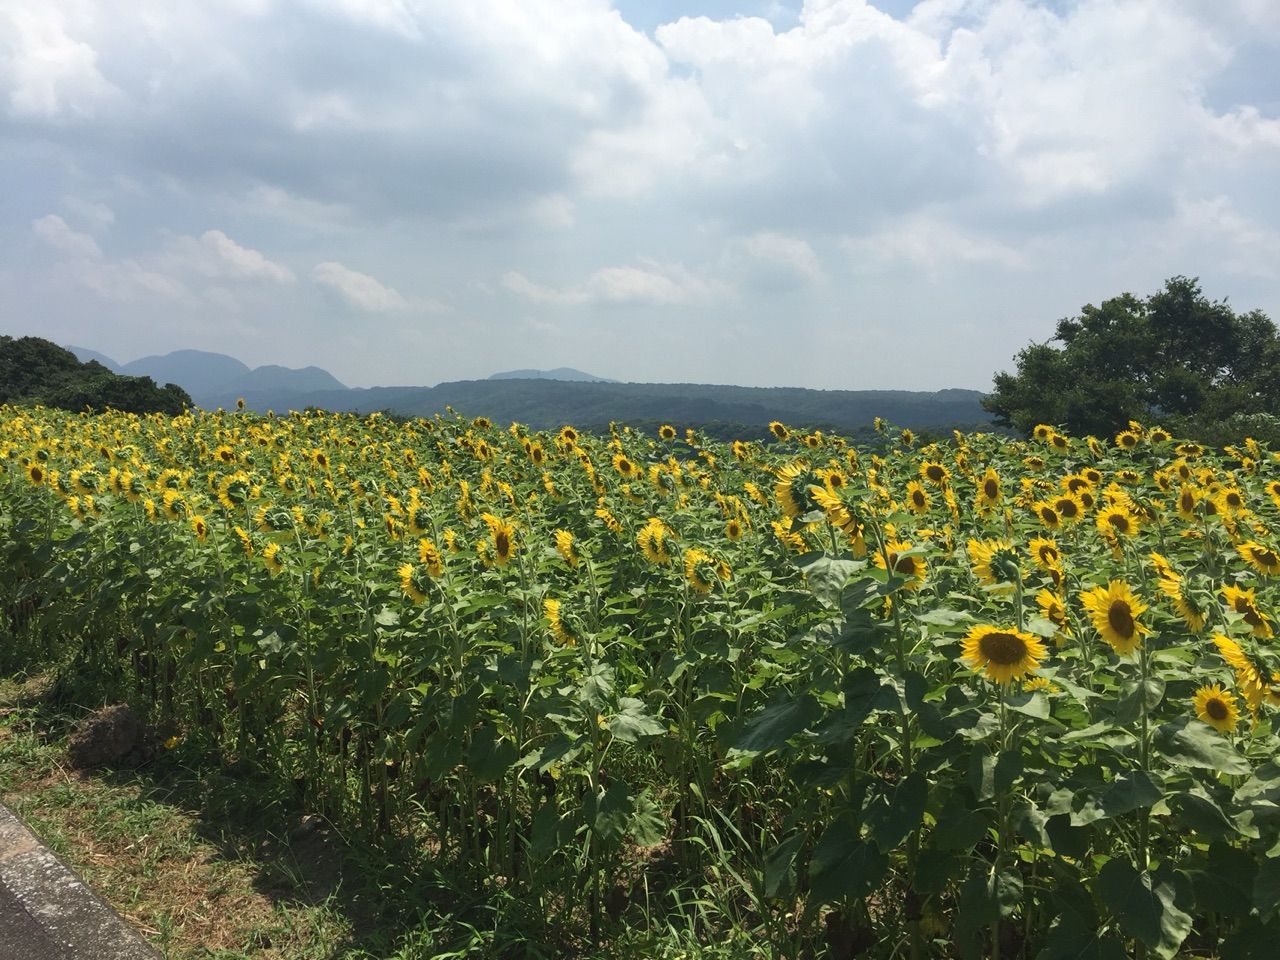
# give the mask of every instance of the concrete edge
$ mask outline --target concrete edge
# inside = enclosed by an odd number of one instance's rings
[[[160,960],[160,955],[125,921],[96,894],[0,801],[0,881],[42,929],[46,936],[64,950],[69,960]]]

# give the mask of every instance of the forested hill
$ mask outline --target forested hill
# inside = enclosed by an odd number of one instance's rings
[[[551,381],[544,378],[447,382],[433,387],[386,387],[313,392],[293,395],[278,410],[313,406],[327,409],[366,412],[386,410],[403,415],[433,415],[449,406],[466,415],[485,415],[497,422],[517,421],[539,429],[556,427],[568,423],[590,428],[616,421],[632,423],[659,421],[691,425],[721,423],[763,428],[772,420],[853,431],[869,426],[877,415],[896,425],[916,429],[991,425],[991,416],[981,408],[981,392],[951,389],[936,392],[824,390],[796,388],[764,388],[701,384],[667,384]],[[270,397],[246,395],[246,403],[262,411],[270,405]]]
[[[82,363],[73,353],[41,338],[0,336],[0,403],[29,402],[76,411],[114,409],[135,413],[160,412],[176,416],[193,403],[185,390],[171,384],[161,388],[149,377],[118,375],[96,361]]]

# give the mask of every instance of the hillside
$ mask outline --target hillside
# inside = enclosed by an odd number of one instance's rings
[[[432,387],[386,387],[319,392],[295,396],[291,407],[312,406],[326,409],[364,412],[387,410],[403,415],[428,416],[450,407],[469,415],[485,415],[496,421],[518,421],[543,430],[571,422],[583,427],[601,426],[611,421],[666,421],[688,425],[719,422],[761,428],[773,420],[854,430],[868,427],[876,416],[914,429],[991,424],[990,416],[982,408],[978,391],[946,390],[935,392],[887,391],[824,391],[799,388],[763,388],[700,384],[641,384],[520,379],[449,382]]]
[[[120,371],[126,374],[150,376],[158,382],[181,384],[199,404],[203,405],[201,398],[250,373],[250,368],[238,359],[222,354],[196,350],[179,350],[166,355],[148,356],[124,364]]]
[[[549,370],[524,369],[495,373],[489,376],[488,380],[539,379],[572,382],[600,382],[615,383],[619,381],[600,377],[572,368],[562,367]]]
[[[84,363],[72,352],[41,338],[0,336],[0,403],[27,402],[76,411],[87,409],[102,411],[108,407],[130,413],[160,412],[176,416],[192,404],[190,396],[179,387],[170,384],[160,389],[150,377],[117,375],[95,359]]]

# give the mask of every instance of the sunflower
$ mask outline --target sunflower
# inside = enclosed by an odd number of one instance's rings
[[[1244,512],[1246,508],[1245,500],[1241,491],[1234,487],[1223,487],[1214,498],[1222,514],[1233,515]]]
[[[1053,426],[1045,424],[1038,424],[1033,430],[1033,436],[1038,440],[1047,441],[1053,436],[1056,431]]]
[[[1116,435],[1115,439],[1115,443],[1118,448],[1128,451],[1133,451],[1138,445],[1140,437],[1133,430],[1125,430]]]
[[[1176,508],[1180,517],[1187,521],[1194,521],[1198,515],[1197,507],[1200,501],[1200,497],[1192,486],[1185,485],[1180,488],[1176,502]]]
[[[414,603],[420,604],[425,603],[428,597],[422,588],[424,585],[418,571],[413,564],[404,563],[397,569],[402,590]]]
[[[779,421],[773,421],[768,424],[768,429],[778,441],[785,441],[789,438],[790,433],[787,427]]]
[[[1103,457],[1105,452],[1101,442],[1095,436],[1087,436],[1085,440],[1091,455],[1096,459]]]
[[[739,540],[743,536],[744,529],[742,521],[735,517],[727,520],[725,527],[725,537],[731,541]]]
[[[652,563],[659,565],[665,565],[670,559],[670,555],[666,548],[666,541],[670,533],[669,529],[661,519],[652,516],[637,533],[637,542],[647,559]]]
[[[573,533],[564,529],[557,529],[554,534],[555,549],[569,567],[576,569],[580,563],[580,559],[575,550]]]
[[[1179,575],[1168,559],[1158,552],[1152,551],[1149,555],[1153,569],[1157,576],[1162,579],[1169,578],[1179,578]]]
[[[934,461],[925,461],[920,466],[919,471],[921,478],[935,485],[940,486],[946,483],[950,476],[949,470],[941,463]]]
[[[1171,438],[1171,433],[1160,427],[1155,427],[1148,431],[1147,438],[1150,444],[1162,444],[1168,442]]]
[[[677,432],[673,425],[665,424],[659,428],[658,434],[661,439],[669,442],[675,440],[677,436]]]
[[[684,556],[684,573],[686,581],[698,592],[704,594],[710,593],[720,575],[720,565],[708,554],[696,548],[688,548]]]
[[[1197,717],[1221,733],[1233,732],[1239,722],[1239,713],[1234,695],[1217,684],[1201,686],[1194,695],[1193,703]]]
[[[1055,593],[1047,589],[1041,589],[1036,597],[1036,602],[1043,617],[1053,623],[1058,629],[1059,633],[1066,636],[1070,635],[1064,601]]]
[[[576,639],[570,630],[566,626],[562,617],[562,604],[560,600],[549,598],[543,600],[544,615],[548,622],[552,634],[562,646],[576,646]]]
[[[192,514],[189,519],[190,526],[198,541],[202,543],[206,542],[208,534],[208,524],[206,518],[197,514]]]
[[[424,538],[419,541],[418,547],[419,555],[419,561],[431,577],[440,577],[443,572],[443,558],[438,548],[430,539]]]
[[[985,540],[970,539],[966,547],[974,573],[980,583],[990,586],[1013,584],[1021,579],[1021,571],[1016,553],[1011,542],[1000,540]]]
[[[1043,501],[1033,504],[1032,510],[1043,525],[1048,529],[1053,530],[1058,529],[1061,525],[1061,516],[1051,503]]]
[[[1050,696],[1062,693],[1061,688],[1046,678],[1042,677],[1033,677],[1022,682],[1022,690],[1027,693],[1042,692]]]
[[[1250,626],[1254,636],[1268,640],[1274,635],[1270,619],[1260,612],[1256,604],[1256,590],[1246,589],[1230,585],[1223,585],[1221,592],[1228,605],[1235,613],[1242,614],[1244,622]]]
[[[254,555],[254,546],[250,534],[243,528],[237,525],[233,528],[234,533],[242,548],[247,558],[252,558]]]
[[[796,517],[808,512],[813,508],[814,500],[807,488],[820,484],[820,478],[810,470],[807,464],[800,460],[777,470],[774,487],[775,497],[787,517]]]
[[[1029,548],[1033,560],[1038,567],[1045,570],[1061,569],[1061,555],[1055,540],[1050,538],[1036,536],[1030,541]]]
[[[1237,546],[1237,550],[1248,565],[1258,572],[1266,576],[1275,576],[1280,575],[1280,553],[1271,548],[1253,541],[1248,541]]]
[[[572,426],[564,425],[560,430],[557,436],[557,440],[563,447],[572,447],[576,445],[579,438],[578,432]]]
[[[26,469],[26,474],[30,483],[36,486],[40,486],[45,482],[46,476],[44,468],[39,463],[30,463]]]
[[[1005,684],[1021,678],[1038,669],[1047,652],[1041,640],[1032,634],[1011,628],[1004,628],[991,625],[978,625],[967,634],[962,644],[962,656],[974,671],[984,671],[988,679],[996,683]]]
[[[1124,506],[1114,503],[1099,511],[1096,520],[1096,524],[1099,530],[1109,541],[1119,536],[1129,537],[1134,535],[1138,528],[1138,520],[1135,514]]]
[[[907,506],[910,511],[917,514],[925,513],[929,506],[929,496],[920,482],[913,480],[908,482],[907,489]]]
[[[977,489],[977,509],[984,513],[998,505],[1002,498],[1002,487],[999,475],[992,467],[987,467]]]
[[[514,526],[491,513],[484,513],[481,518],[489,530],[494,562],[499,566],[505,566],[513,556],[516,550]]]
[[[1050,504],[1064,523],[1072,524],[1080,520],[1084,514],[1084,508],[1078,496],[1066,494],[1051,500]]]
[[[1111,645],[1117,654],[1126,655],[1136,650],[1141,643],[1142,635],[1151,632],[1137,620],[1149,608],[1136,597],[1127,583],[1113,579],[1106,588],[1098,587],[1080,594],[1081,603],[1089,614],[1095,628],[1106,642]]]
[[[612,463],[615,470],[623,477],[631,477],[636,475],[637,469],[635,464],[625,454],[619,453],[612,458]]]
[[[1277,507],[1280,507],[1280,480],[1273,480],[1267,482],[1264,486],[1265,491]]]
[[[911,542],[892,540],[886,545],[884,552],[877,552],[874,558],[875,566],[907,579],[907,583],[902,586],[903,590],[917,590],[923,584],[927,570],[927,565],[923,557],[916,555],[904,555],[913,548]]]
[[[1263,702],[1265,673],[1250,659],[1237,642],[1220,633],[1213,636],[1213,642],[1219,653],[1235,673],[1237,685],[1240,689],[1251,712],[1255,714]],[[1278,702],[1268,696],[1272,703]]]
[[[274,542],[267,545],[262,552],[262,559],[265,567],[272,576],[276,576],[284,570],[284,563],[280,558],[280,554],[282,549],[280,544]]]
[[[1170,569],[1169,575],[1161,574],[1158,579],[1159,588],[1173,603],[1175,610],[1191,632],[1198,632],[1204,628],[1206,621],[1205,615],[1194,595],[1187,589],[1185,580],[1178,574]]]
[[[779,541],[793,552],[802,553],[808,549],[808,545],[804,538],[802,533],[792,530],[793,521],[788,517],[784,517],[780,520],[772,521],[770,525]]]
[[[619,536],[623,535],[623,529],[622,525],[612,513],[606,507],[597,507],[594,512],[594,515],[601,520],[607,530],[614,535]]]

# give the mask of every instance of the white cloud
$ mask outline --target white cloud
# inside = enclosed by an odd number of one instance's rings
[[[258,280],[289,284],[295,277],[288,267],[270,260],[259,251],[240,245],[220,230],[212,229],[206,231],[197,238],[190,236],[174,236],[169,238],[167,248],[160,257],[160,262],[173,272],[191,273],[214,279],[245,280]]]
[[[38,237],[50,246],[71,258],[85,260],[101,260],[102,252],[96,240],[91,235],[73,230],[61,217],[55,214],[49,214],[32,222],[32,228]]]
[[[564,306],[641,304],[655,306],[672,306],[704,301],[722,300],[732,295],[731,289],[722,281],[697,277],[678,265],[648,264],[642,267],[616,266],[599,268],[580,284],[562,287],[547,286],[535,283],[516,270],[504,274],[501,280],[503,287],[512,293],[536,303]]]
[[[411,302],[395,289],[383,284],[371,276],[351,269],[336,261],[326,261],[316,265],[312,272],[313,280],[334,290],[351,306],[367,312],[390,312],[408,310]]]
[[[107,256],[91,235],[73,230],[59,215],[49,214],[32,222],[32,230],[39,238],[65,258],[65,266],[77,281],[106,299],[117,301],[135,301],[153,297],[164,299],[187,298],[201,293],[194,286],[194,281],[265,281],[287,283],[294,279],[290,269],[268,259],[261,252],[240,245],[220,230],[209,230],[200,236],[168,235],[160,249],[135,257],[112,258]],[[204,299],[219,299],[224,305],[231,292],[210,282],[201,292]]]
[[[823,277],[821,261],[809,243],[803,238],[766,231],[739,239],[734,245],[737,252],[769,268],[790,273],[799,280],[816,281]]]
[[[922,214],[898,220],[876,231],[863,235],[842,238],[841,244],[850,257],[855,271],[861,273],[876,273],[905,268],[934,277],[945,269],[978,265],[990,265],[1001,268],[1014,269],[1026,265],[1027,261],[1023,253],[1001,242],[970,233],[934,215]]]
[[[110,227],[115,221],[115,213],[107,204],[71,195],[62,197],[61,205],[72,217],[87,225],[94,230],[101,231]]]
[[[88,118],[119,104],[121,92],[106,80],[99,69],[97,53],[90,44],[71,35],[69,25],[93,17],[84,0],[70,0],[70,3],[30,2],[7,3],[0,11],[0,91],[4,96],[9,115],[16,118],[58,121]]]

